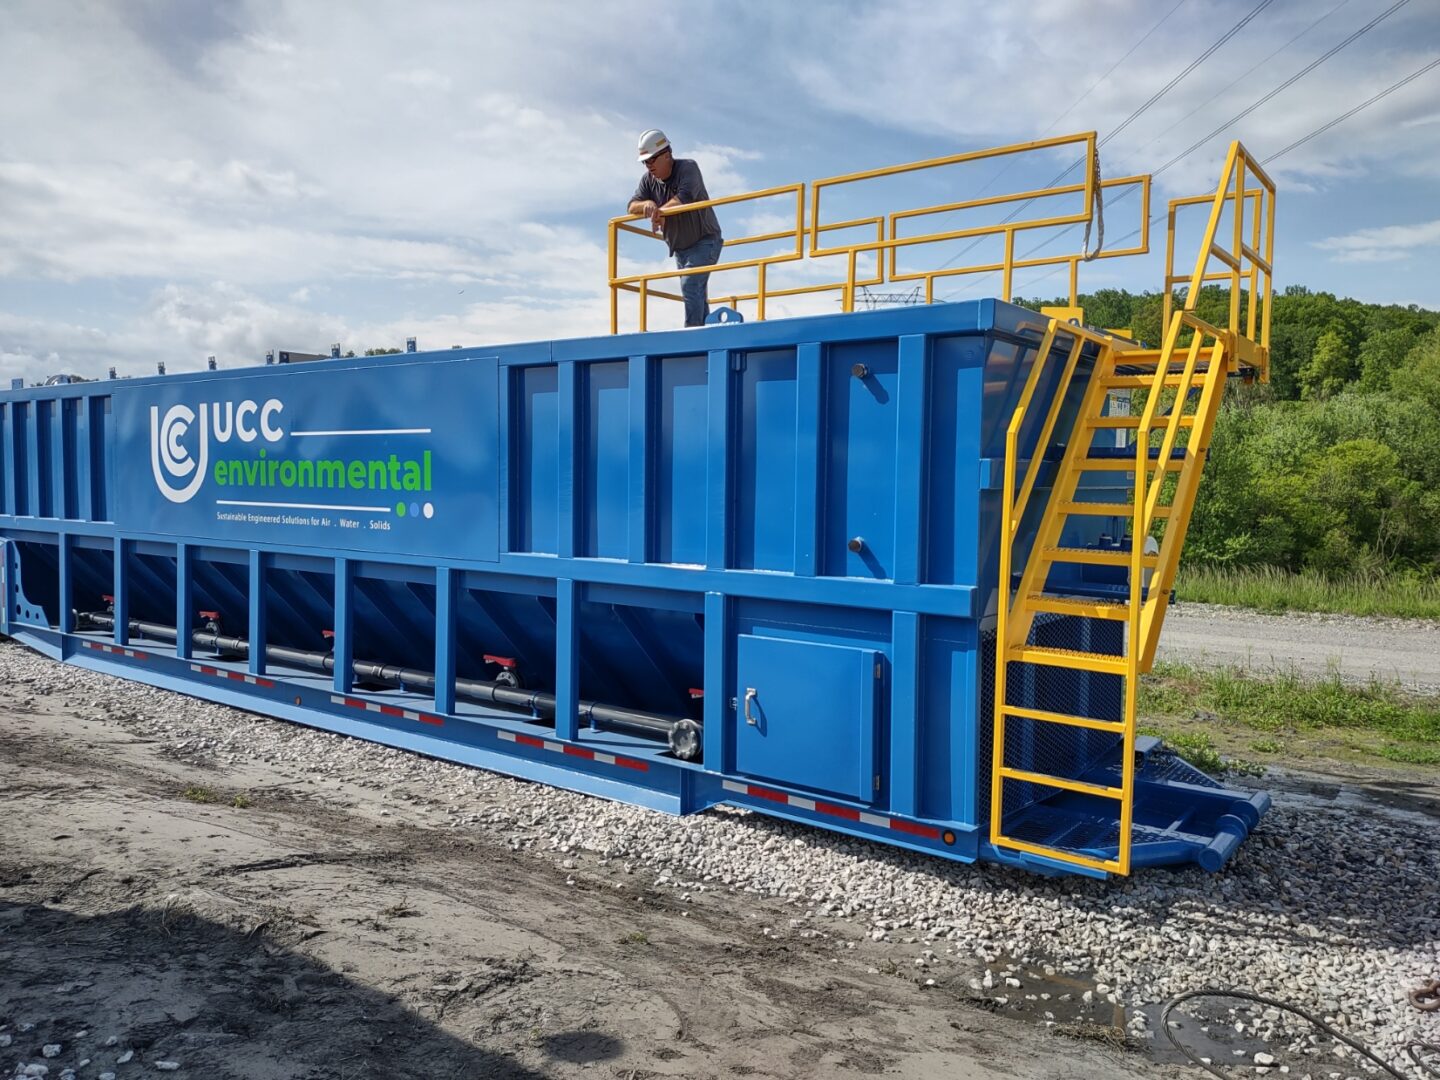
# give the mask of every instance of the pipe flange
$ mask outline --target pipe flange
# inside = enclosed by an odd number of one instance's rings
[[[682,719],[675,723],[670,730],[668,738],[669,747],[678,759],[688,761],[699,760],[702,748],[702,727],[691,719]]]

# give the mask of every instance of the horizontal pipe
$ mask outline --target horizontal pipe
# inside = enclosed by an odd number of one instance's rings
[[[699,757],[699,736],[699,722],[585,700],[578,702],[579,716],[600,726],[626,728],[666,738],[678,756],[688,761]],[[478,702],[528,710],[551,720],[556,716],[556,696],[489,681],[459,678],[455,680],[456,694]],[[366,660],[354,660],[351,666],[356,679],[380,681],[434,691],[434,673]],[[266,660],[324,671],[334,671],[334,654],[278,645],[266,645]],[[221,653],[249,654],[250,644],[245,638],[197,629],[190,634],[195,645]],[[174,642],[178,636],[175,627],[130,618],[127,623],[130,634]],[[110,612],[76,612],[77,625],[87,623],[113,632],[115,620]],[[687,730],[685,739],[675,738],[683,724]]]

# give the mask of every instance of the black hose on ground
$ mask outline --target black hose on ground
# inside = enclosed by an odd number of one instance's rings
[[[1412,1080],[1392,1065],[1382,1060],[1366,1047],[1339,1031],[1335,1027],[1302,1008],[1280,1000],[1245,991],[1213,988],[1205,988],[1182,993],[1168,1002],[1160,1014],[1160,1024],[1172,1046],[1193,1064],[1221,1080],[1229,1080],[1225,1073],[1201,1060],[1192,1050],[1180,1043],[1169,1023],[1170,1014],[1180,1005],[1188,1001],[1203,998],[1227,998],[1247,1001],[1278,1009],[1300,1017],[1369,1061],[1395,1080]],[[1430,1077],[1440,1077],[1440,1072],[1420,1059],[1420,1053],[1440,1053],[1440,1045],[1416,1042],[1407,1046],[1406,1051],[1416,1067]]]

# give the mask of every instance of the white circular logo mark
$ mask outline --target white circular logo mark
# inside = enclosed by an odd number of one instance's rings
[[[170,502],[181,503],[189,501],[198,491],[205,478],[208,450],[207,427],[207,405],[199,405],[198,454],[193,458],[183,441],[196,422],[196,413],[183,403],[169,407],[161,420],[158,406],[150,406],[150,430],[152,472],[159,490]],[[171,485],[184,481],[179,488]]]

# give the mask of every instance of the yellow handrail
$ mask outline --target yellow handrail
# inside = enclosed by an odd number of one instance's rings
[[[795,229],[770,231],[726,241],[726,251],[746,245],[795,241],[793,250],[746,259],[732,259],[711,266],[620,275],[618,246],[621,232],[653,238],[651,231],[632,225],[643,217],[631,215],[614,218],[609,223],[609,277],[612,334],[619,331],[619,292],[624,291],[640,294],[639,329],[647,329],[649,296],[680,301],[680,293],[653,288],[653,284],[694,274],[754,269],[758,280],[754,291],[734,292],[716,300],[734,303],[756,301],[756,317],[765,319],[767,299],[840,291],[842,310],[853,311],[857,289],[887,282],[925,281],[925,302],[933,302],[935,279],[964,274],[1001,272],[1003,299],[1010,299],[1014,270],[1068,263],[1072,306],[1076,301],[1078,265],[1086,256],[1075,250],[1037,258],[1015,257],[1015,236],[1028,231],[1088,223],[1097,210],[1097,191],[1136,185],[1142,189],[1141,240],[1135,247],[1099,253],[1098,258],[1148,253],[1150,176],[1135,176],[1099,181],[1095,132],[1085,132],[823,178],[809,184],[808,216],[806,212],[806,183],[792,184],[670,208],[662,212],[667,216],[791,194],[796,195]],[[953,165],[1070,146],[1083,150],[1084,181],[1059,186],[896,210],[877,215],[832,222],[821,220],[821,192],[826,190]],[[1011,203],[1023,208],[1035,200],[1079,195],[1083,204],[1072,213],[1009,220],[998,224],[940,230],[900,237],[900,222]],[[1003,260],[902,272],[897,265],[897,249],[988,236],[1004,236],[1005,254]],[[833,257],[844,261],[843,277],[777,288],[770,285],[769,268],[776,264]],[[829,242],[828,237],[847,230],[874,227],[874,238],[847,243]],[[876,255],[874,273],[861,274],[861,256]]]
[[[1232,335],[1231,365],[1243,360],[1256,364],[1261,382],[1269,379],[1270,320],[1273,296],[1274,225],[1276,190],[1274,181],[1238,140],[1231,145],[1217,190],[1210,194],[1170,200],[1168,210],[1166,259],[1163,295],[1162,327],[1171,326],[1174,286],[1183,282],[1188,286],[1183,311],[1194,313],[1204,283],[1229,282],[1228,332]],[[1193,270],[1189,276],[1174,272],[1177,215],[1184,206],[1209,205],[1210,213]],[[1221,221],[1228,207],[1233,219],[1231,243],[1228,248],[1216,242]],[[1219,261],[1225,269],[1211,271],[1211,261]],[[1246,237],[1247,216],[1250,224],[1248,241]],[[1260,187],[1249,186],[1252,177]]]

